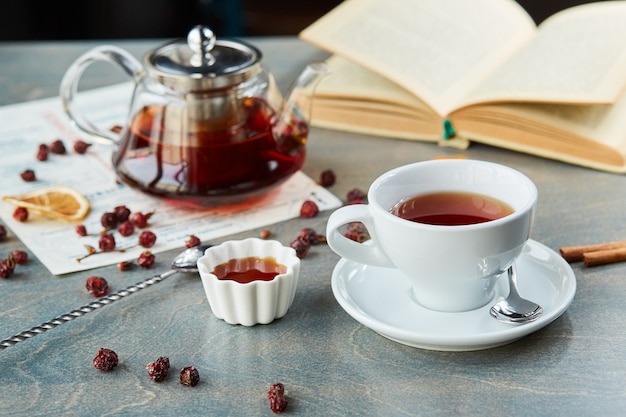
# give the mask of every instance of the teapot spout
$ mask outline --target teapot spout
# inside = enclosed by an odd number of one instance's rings
[[[307,65],[295,82],[291,90],[287,95],[282,108],[277,114],[272,127],[272,131],[281,151],[288,154],[296,153],[300,152],[302,147],[306,144],[309,129],[308,125],[311,117],[313,96],[319,81],[332,72],[326,63],[320,62],[315,62]]]

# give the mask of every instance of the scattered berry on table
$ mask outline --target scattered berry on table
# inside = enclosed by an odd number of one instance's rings
[[[132,222],[131,222],[127,220],[118,224],[117,229],[120,234],[121,235],[125,237],[132,235],[134,233],[135,227]]]
[[[330,187],[334,184],[336,180],[336,176],[333,170],[329,169],[324,171],[323,171],[320,176],[319,184],[324,187]]]
[[[26,169],[20,173],[20,177],[21,177],[23,181],[28,182],[32,182],[36,180],[36,175],[33,169]]]
[[[193,387],[197,385],[200,379],[199,373],[197,369],[193,366],[187,366],[182,369],[179,376],[179,380],[180,384]]]
[[[269,399],[270,405],[270,409],[275,413],[282,413],[287,407],[288,403],[287,399],[283,396],[277,396]]]
[[[140,212],[134,212],[130,218],[130,220],[136,227],[141,229],[144,228],[148,226],[148,222],[150,218],[153,214],[153,212],[146,213]]]
[[[260,238],[263,239],[267,239],[271,237],[271,231],[268,229],[264,229],[260,231]]]
[[[169,357],[159,357],[156,361],[152,362],[146,366],[148,374],[151,379],[156,382],[161,382],[167,377],[170,366]]]
[[[60,139],[56,139],[50,144],[49,149],[52,153],[61,155],[62,154],[66,154],[66,148],[62,140]]]
[[[92,145],[81,140],[76,140],[73,145],[74,152],[78,154],[85,154],[90,146]]]
[[[201,242],[201,241],[198,237],[194,235],[190,235],[188,239],[186,240],[185,245],[188,249],[189,248],[200,246]]]
[[[109,288],[107,280],[105,278],[98,276],[89,276],[86,281],[86,289],[95,297],[101,297],[107,295]]]
[[[111,230],[116,228],[117,226],[117,219],[116,215],[112,212],[106,212],[101,215],[100,221],[102,226],[107,230]]]
[[[100,348],[97,355],[93,360],[94,367],[102,371],[109,371],[115,368],[118,364],[118,355],[113,350],[105,348]]]
[[[367,198],[367,194],[363,191],[357,188],[354,188],[347,193],[347,200],[348,204],[350,204],[363,203]]]
[[[113,211],[114,214],[118,223],[122,223],[123,222],[128,221],[129,218],[131,213],[130,209],[123,205],[119,205],[121,206],[116,206]]]
[[[318,233],[312,228],[304,228],[298,233],[297,239],[301,239],[308,242],[312,245],[326,242],[326,236]]]
[[[0,278],[6,279],[8,278],[13,274],[15,266],[15,262],[12,258],[8,258],[6,259],[0,259]]]
[[[290,243],[290,247],[292,247],[296,252],[296,256],[301,259],[304,259],[307,255],[311,246],[310,242],[300,238],[296,238],[295,240]]]
[[[104,252],[112,251],[114,250],[116,245],[115,238],[112,233],[107,233],[103,235],[102,235],[99,240],[99,248]]]
[[[314,217],[318,214],[319,210],[319,208],[316,203],[310,200],[307,200],[303,202],[303,203],[300,210],[300,216],[306,218],[310,218]]]
[[[29,213],[27,209],[23,207],[18,207],[14,210],[13,214],[13,218],[18,221],[21,222],[26,222],[28,218]]]
[[[87,236],[87,232],[86,228],[83,224],[79,224],[75,226],[75,232],[80,236]]]
[[[122,261],[117,264],[119,272],[120,271],[125,271],[130,270],[133,266],[134,263],[131,261]]]
[[[284,394],[284,385],[281,383],[273,383],[270,387],[267,393],[267,398],[269,399],[271,411],[275,413],[282,413],[287,408],[288,402]]]
[[[145,251],[140,254],[140,255],[137,260],[137,264],[142,268],[147,269],[151,268],[154,264],[155,260],[155,255],[150,251]]]
[[[48,159],[49,151],[50,153],[49,147],[45,144],[40,144],[36,155],[37,160],[41,161],[45,161]]]
[[[352,222],[348,224],[347,230],[344,232],[344,236],[348,238],[357,242],[361,243],[370,239],[370,236],[364,224],[360,222]]]
[[[20,250],[14,250],[9,256],[14,260],[16,264],[23,265],[27,263],[28,261],[28,256],[27,252]]]
[[[145,230],[147,231],[142,231],[140,235],[139,236],[139,240],[138,240],[140,245],[145,248],[149,248],[153,246],[155,243],[157,239],[157,237],[155,233],[151,231]]]

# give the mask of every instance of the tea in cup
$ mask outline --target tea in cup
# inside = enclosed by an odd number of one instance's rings
[[[537,188],[531,180],[519,171],[499,164],[474,160],[433,160],[399,167],[385,173],[373,182],[368,192],[368,203],[345,206],[332,213],[327,224],[327,240],[331,249],[343,258],[363,264],[398,269],[411,284],[412,294],[406,294],[423,306],[437,311],[454,312],[467,311],[482,307],[494,298],[496,282],[521,253],[530,236],[537,199]],[[362,222],[372,238],[364,243],[358,243],[343,236],[342,227],[353,222]]]

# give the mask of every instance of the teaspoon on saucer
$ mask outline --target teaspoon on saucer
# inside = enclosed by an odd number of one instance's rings
[[[501,321],[511,323],[524,323],[534,321],[544,312],[541,306],[531,301],[525,299],[520,296],[517,289],[517,283],[515,266],[511,265],[508,270],[508,276],[510,291],[508,296],[491,307],[490,314],[495,318]]]

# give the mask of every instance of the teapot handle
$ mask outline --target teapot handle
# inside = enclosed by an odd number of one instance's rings
[[[80,78],[87,67],[93,63],[99,61],[109,62],[122,68],[124,72],[132,78],[136,83],[144,74],[144,70],[140,62],[132,55],[123,49],[110,45],[104,45],[92,49],[86,52],[77,59],[67,70],[62,80],[60,87],[60,95],[64,110],[69,117],[72,123],[79,129],[93,137],[97,141],[103,141],[106,143],[115,143],[120,139],[114,132],[100,128],[87,119],[83,113],[75,108],[75,103],[74,99],[77,91]]]

